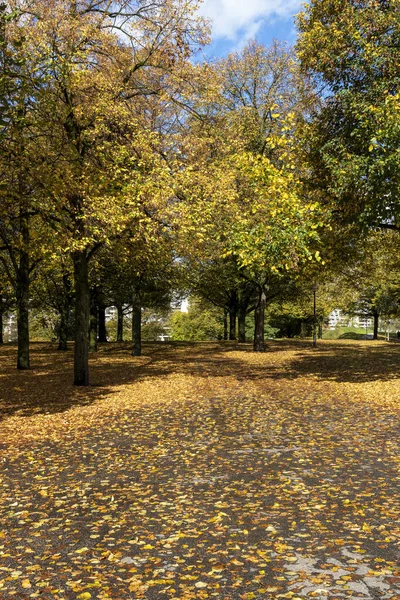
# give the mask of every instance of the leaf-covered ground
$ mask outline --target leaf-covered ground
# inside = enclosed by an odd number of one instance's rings
[[[399,467],[400,345],[370,342],[323,342],[316,351],[302,342],[271,342],[268,353],[259,356],[230,344],[164,345],[146,346],[143,358],[131,358],[127,346],[108,344],[91,360],[93,387],[75,390],[71,385],[71,353],[61,355],[46,345],[33,345],[33,371],[17,373],[14,369],[15,348],[7,346],[0,350],[0,465],[0,598],[156,600],[217,598],[221,600],[339,598],[400,600],[400,471]]]

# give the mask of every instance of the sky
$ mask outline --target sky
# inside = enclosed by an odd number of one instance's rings
[[[204,0],[200,10],[201,14],[211,20],[213,31],[212,35],[213,43],[205,49],[205,54],[209,57],[222,57],[233,51],[240,51],[249,39],[255,39],[268,46],[274,39],[285,40],[290,43],[294,43],[296,36],[294,21],[294,15],[300,11],[302,0]]]

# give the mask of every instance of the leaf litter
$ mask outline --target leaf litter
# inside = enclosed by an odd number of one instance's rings
[[[400,345],[369,342],[323,342],[315,352],[302,342],[271,342],[268,352],[260,356],[233,344],[201,344],[149,345],[140,359],[131,357],[127,345],[107,344],[91,359],[93,385],[85,390],[70,386],[71,354],[61,356],[47,345],[33,345],[33,372],[14,373],[12,347],[1,348],[0,388],[1,392],[0,598],[83,599],[188,599],[216,598],[224,600],[331,598],[400,599],[399,405],[400,389],[398,374]]]

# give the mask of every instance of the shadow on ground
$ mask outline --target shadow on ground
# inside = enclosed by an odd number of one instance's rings
[[[399,380],[400,345],[367,341],[326,341],[319,343],[317,349],[313,349],[309,342],[295,340],[269,341],[265,354],[254,354],[249,344],[240,345],[231,342],[203,343],[170,343],[145,345],[142,358],[131,357],[129,344],[109,344],[101,346],[99,352],[90,358],[91,380],[92,385],[87,388],[77,388],[72,385],[73,358],[71,350],[62,354],[49,344],[32,344],[32,371],[18,372],[14,367],[16,347],[8,344],[0,348],[0,420],[15,414],[22,416],[59,413],[67,410],[71,407],[88,405],[114,392],[120,386],[130,385],[137,381],[162,378],[174,374],[210,378],[232,377],[241,382],[248,380],[297,380],[303,378],[352,383]]]

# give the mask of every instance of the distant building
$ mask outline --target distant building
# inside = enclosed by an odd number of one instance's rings
[[[328,315],[328,325],[329,329],[333,329],[340,326],[345,326],[363,328],[369,328],[373,326],[373,319],[367,316],[350,316],[339,309],[335,309]]]
[[[335,309],[329,314],[328,319],[328,326],[330,329],[334,329],[338,326],[344,325],[344,319],[342,311],[339,309]]]

